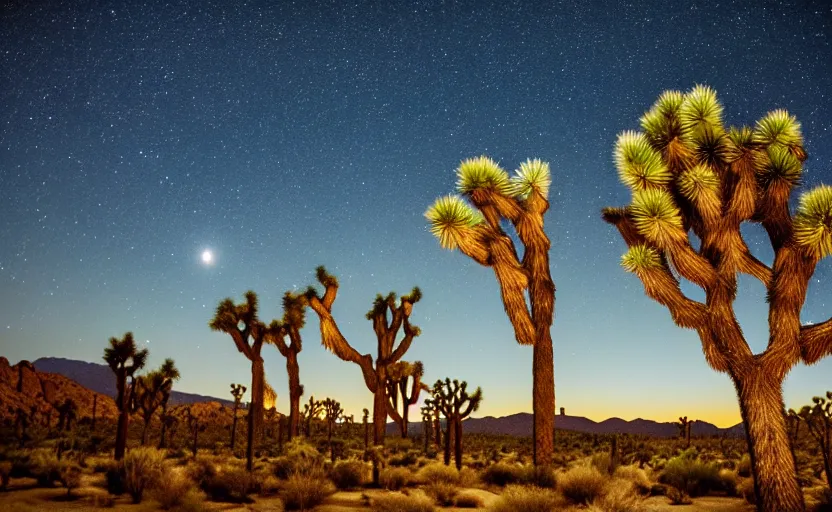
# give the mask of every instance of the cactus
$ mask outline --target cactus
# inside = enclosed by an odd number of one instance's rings
[[[238,410],[243,397],[247,389],[245,385],[232,383],[230,385],[231,391],[230,391],[234,400],[232,411],[232,423],[230,443],[230,448],[233,452],[235,449],[236,430],[238,418]]]
[[[335,453],[333,448],[332,435],[334,429],[339,419],[343,418],[343,410],[339,402],[333,399],[328,398],[323,401],[323,406],[325,414],[325,418],[327,423],[327,441],[330,448],[330,457],[332,462],[335,463]]]
[[[544,229],[544,216],[549,207],[548,196],[551,179],[549,165],[539,160],[529,160],[521,164],[512,178],[493,159],[483,156],[462,161],[457,171],[457,190],[465,198],[453,195],[437,199],[425,214],[441,246],[452,250],[457,248],[479,264],[492,268],[500,286],[503,305],[511,323],[518,343],[533,346],[533,413],[534,464],[549,465],[553,460],[554,449],[555,399],[553,349],[550,331],[554,315],[555,286],[550,274],[549,253],[550,241]],[[510,225],[524,247],[523,256],[519,257],[512,238],[503,228]]]
[[[413,306],[421,297],[421,291],[415,286],[409,295],[402,296],[398,301],[395,293],[391,293],[384,297],[378,294],[372,307],[365,317],[372,322],[377,339],[377,357],[374,364],[371,354],[361,354],[355,350],[343,336],[331,314],[333,304],[337,296],[338,282],[336,278],[328,273],[324,267],[318,267],[316,271],[318,282],[325,287],[324,294],[320,295],[313,286],[308,289],[306,295],[309,305],[320,319],[321,342],[326,348],[343,360],[356,363],[361,369],[366,386],[374,394],[373,413],[373,442],[375,446],[383,446],[385,433],[386,419],[388,414],[397,422],[401,421],[397,412],[389,407],[387,392],[388,367],[401,359],[409,348],[414,338],[420,334],[420,329],[409,322]],[[373,483],[378,485],[378,467],[374,464],[373,475]],[[396,337],[401,329],[405,334],[396,347]]]
[[[393,410],[397,410],[399,399],[401,399],[402,412],[399,416],[398,424],[402,438],[408,438],[409,408],[416,404],[422,390],[429,391],[429,387],[421,382],[424,372],[424,366],[420,360],[412,364],[403,360],[388,366],[388,391],[389,405]]]
[[[214,331],[225,332],[231,336],[237,349],[251,362],[252,381],[251,386],[251,400],[248,410],[248,423],[246,456],[247,460],[246,466],[248,471],[252,471],[253,466],[254,444],[258,438],[257,433],[261,430],[263,418],[263,403],[265,378],[261,351],[267,332],[267,327],[258,319],[258,301],[256,293],[250,290],[245,293],[245,303],[235,304],[229,297],[220,302],[208,326]]]
[[[267,342],[276,346],[281,355],[286,359],[286,367],[288,376],[290,412],[289,416],[288,441],[299,435],[300,400],[303,393],[303,387],[300,383],[299,374],[298,355],[302,348],[302,339],[300,333],[305,324],[305,318],[306,296],[298,295],[287,291],[283,298],[283,307],[284,315],[280,322],[274,321],[270,324],[266,337]],[[287,335],[289,339],[288,345],[286,341]]]
[[[832,490],[832,391],[827,391],[825,397],[813,397],[813,406],[804,406],[796,416],[807,425],[807,429],[817,443],[823,459],[825,473],[828,487]]]
[[[448,377],[445,381],[437,380],[432,389],[432,393],[437,406],[447,420],[446,430],[444,462],[447,466],[450,462],[451,445],[453,441],[455,463],[458,470],[462,468],[462,421],[479,408],[483,397],[481,388],[477,388],[474,393],[469,395],[467,391],[467,382],[454,379],[452,382]]]
[[[148,349],[138,350],[132,332],[127,332],[122,339],[110,338],[109,342],[110,346],[105,349],[103,358],[114,373],[116,377],[117,393],[115,399],[116,406],[119,412],[114,455],[115,460],[121,460],[124,456],[127,440],[130,410],[132,401],[131,388],[127,383],[127,378],[133,376],[135,372],[141,370],[145,365],[148,355]]]
[[[809,282],[819,261],[832,252],[832,186],[822,185],[804,194],[794,213],[790,209],[790,195],[800,182],[805,154],[799,122],[785,110],[772,111],[757,122],[755,128],[724,128],[721,107],[712,88],[697,86],[687,93],[666,91],[640,120],[644,133],[623,132],[616,143],[615,158],[620,178],[632,190],[633,202],[624,208],[604,208],[603,219],[617,228],[629,249],[622,259],[622,266],[642,280],[646,295],[668,308],[677,326],[697,330],[706,361],[714,370],[729,374],[736,389],[752,462],[756,501],[761,512],[803,511],[805,506],[786,429],[782,384],[790,369],[800,362],[812,365],[832,352],[832,321],[801,326],[800,315]],[[761,354],[752,353],[734,313],[738,273],[748,274],[767,287],[769,334],[767,348]],[[744,222],[760,223],[766,231],[775,256],[770,267],[753,256],[740,228]],[[680,277],[705,290],[702,303],[685,295],[680,287]]]

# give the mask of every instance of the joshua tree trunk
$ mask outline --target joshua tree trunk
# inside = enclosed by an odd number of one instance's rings
[[[796,468],[789,441],[785,419],[785,410],[782,394],[782,382],[775,380],[758,369],[754,369],[743,375],[734,376],[734,381],[737,391],[750,454],[755,484],[755,493],[761,500],[762,504],[757,507],[760,512],[799,512],[805,510],[802,492],[796,480]]]
[[[424,452],[427,456],[429,449],[430,437],[431,429],[430,420],[428,419],[425,421],[423,421],[423,430]]]
[[[454,442],[454,430],[455,428],[453,419],[446,419],[446,432],[445,436],[444,459],[444,463],[446,466],[450,465],[451,455],[451,447]]]
[[[433,423],[434,427],[434,433],[435,441],[437,452],[443,447],[441,443],[442,439],[441,423],[440,422],[438,409],[435,413],[435,418]]]
[[[454,423],[454,434],[455,456],[455,461],[457,470],[462,470],[462,459],[463,449],[462,442],[463,444],[462,435],[462,421],[456,420]]]
[[[262,429],[263,417],[263,408],[264,384],[265,382],[263,360],[259,355],[252,363],[252,389],[250,409],[250,413],[252,416],[252,436],[250,436],[252,449]]]
[[[546,325],[537,341],[533,347],[533,398],[534,424],[533,428],[534,450],[534,460],[536,465],[548,465],[552,463],[554,447],[555,393],[554,377],[553,346],[548,324]]]
[[[302,389],[299,378],[299,367],[297,359],[297,353],[293,351],[289,351],[287,355],[287,360],[286,365],[289,378],[290,405],[289,426],[287,435],[290,442],[293,437],[299,436],[300,401],[302,393]]]
[[[127,411],[123,410],[119,414],[117,426],[115,450],[114,457],[116,461],[123,459],[126,449],[126,443],[128,432],[128,420],[129,415]]]
[[[388,399],[387,394],[387,389],[384,383],[386,372],[386,368],[377,364],[377,378],[379,383],[374,394],[373,421],[373,444],[376,446],[384,445],[387,414],[387,403]]]
[[[151,418],[146,416],[142,419],[144,420],[142,429],[141,446],[146,446],[147,444],[149,427]]]

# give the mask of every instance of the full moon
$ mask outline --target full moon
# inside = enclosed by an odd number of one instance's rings
[[[201,255],[201,259],[204,264],[209,265],[213,263],[214,259],[213,253],[209,250],[204,250]]]

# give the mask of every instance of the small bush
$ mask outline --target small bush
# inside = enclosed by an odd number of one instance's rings
[[[419,456],[419,452],[412,451],[408,451],[394,456],[389,459],[389,465],[395,467],[406,467],[415,465],[417,461]]]
[[[524,483],[526,476],[524,473],[524,468],[520,465],[498,462],[487,467],[482,474],[482,479],[484,483],[495,485],[502,487],[512,484]]]
[[[479,472],[475,470],[468,467],[463,467],[459,472],[459,476],[458,485],[461,487],[473,487],[477,485],[480,481],[480,476]]]
[[[350,489],[362,486],[367,481],[370,470],[369,466],[364,462],[356,460],[349,460],[347,461],[340,461],[333,466],[329,473],[330,478],[338,489]]]
[[[412,481],[412,474],[408,469],[402,468],[388,468],[381,471],[379,478],[379,482],[384,489],[397,491],[406,486]]]
[[[752,471],[751,466],[751,462],[749,454],[744,454],[740,460],[737,466],[737,474],[742,477],[746,478],[751,477]]]
[[[422,496],[408,496],[398,493],[393,493],[373,498],[371,508],[375,512],[434,512],[436,509],[433,503],[429,498]]]
[[[683,452],[683,454],[669,460],[659,478],[659,482],[663,483],[680,490],[694,497],[704,495],[713,490],[719,490],[723,487],[719,475],[718,465],[705,463]]]
[[[272,466],[272,470],[275,476],[281,479],[287,479],[294,475],[303,475],[312,478],[320,478],[324,476],[325,457],[312,446],[300,439],[296,438],[290,443],[286,445],[286,455],[276,459]]]
[[[277,494],[283,487],[281,481],[272,475],[265,475],[260,482],[260,486],[259,495],[265,497],[273,496]]]
[[[484,504],[483,500],[477,495],[473,493],[464,491],[456,495],[455,502],[455,506],[458,508],[482,508]]]
[[[332,484],[327,480],[320,478],[311,478],[300,475],[294,475],[287,480],[283,490],[282,499],[286,510],[298,510],[305,511],[313,508],[324,501],[324,499],[334,491]]]
[[[610,473],[611,462],[611,458],[609,453],[603,452],[593,454],[591,458],[591,465],[598,469],[602,473]]]
[[[737,494],[743,498],[746,502],[753,505],[756,504],[756,496],[754,486],[754,482],[753,478],[744,478],[739,480],[736,488]]]
[[[204,458],[196,458],[187,468],[187,474],[197,486],[201,487],[211,478],[215,477],[217,474],[217,469],[213,462]]]
[[[243,468],[233,468],[218,473],[213,476],[207,478],[203,484],[202,488],[212,501],[236,503],[251,503],[250,493],[251,494],[257,491],[258,483],[255,477]]]
[[[556,493],[550,490],[533,487],[513,486],[508,486],[500,496],[488,510],[491,512],[515,512],[519,511],[528,512],[550,512],[557,509],[561,504]]]
[[[607,477],[600,472],[595,466],[578,466],[568,471],[559,478],[559,488],[564,497],[571,502],[575,504],[587,504],[599,498],[603,495],[607,481]]]
[[[595,507],[599,508],[604,512],[630,512],[637,510],[642,500],[636,491],[634,484],[627,480],[615,478],[609,482],[603,495],[592,502]]]
[[[426,484],[447,482],[450,483],[455,483],[459,482],[460,474],[458,470],[453,466],[446,466],[440,463],[431,463],[420,469],[417,474],[417,479],[421,482]]]
[[[35,453],[29,462],[29,472],[37,481],[37,485],[41,487],[53,487],[55,482],[60,480],[62,471],[66,463],[57,459],[51,452],[44,452],[40,451]]]
[[[436,504],[444,507],[453,506],[455,498],[458,492],[458,488],[454,483],[448,482],[433,482],[426,487],[425,490],[426,494],[433,499]]]
[[[150,492],[151,496],[158,502],[160,507],[164,510],[168,510],[181,507],[189,497],[189,494],[195,494],[194,484],[188,477],[178,472],[171,471],[167,469]]]
[[[645,495],[649,495],[653,486],[645,471],[634,466],[619,466],[615,471],[614,476],[632,482],[636,491],[640,494]]]
[[[0,464],[0,490],[5,491],[8,487],[10,480],[12,469],[12,463],[9,461],[2,461]]]
[[[67,490],[67,496],[71,496],[72,490],[77,489],[81,483],[81,477],[82,471],[80,467],[75,465],[65,465],[61,471],[60,479],[62,484]]]
[[[720,486],[723,491],[725,491],[728,496],[736,496],[737,494],[736,490],[738,481],[737,473],[731,470],[723,469],[718,472],[718,477],[720,482]]]
[[[557,485],[557,476],[553,468],[549,466],[532,466],[527,466],[525,477],[526,482],[542,488],[555,489]]]
[[[123,471],[124,483],[124,489],[131,497],[135,504],[141,503],[145,491],[158,482],[163,468],[164,456],[164,452],[151,448],[136,448],[127,452],[121,466]]]
[[[680,505],[691,504],[692,502],[689,495],[686,492],[675,487],[668,487],[667,490],[666,495],[672,505]]]

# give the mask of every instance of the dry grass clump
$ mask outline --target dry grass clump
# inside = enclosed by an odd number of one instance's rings
[[[399,493],[390,493],[392,494],[381,495],[372,499],[371,508],[374,512],[433,512],[437,509],[434,504],[429,498],[422,496],[409,496]]]
[[[123,460],[120,468],[123,478],[124,490],[131,496],[133,503],[140,504],[146,491],[159,481],[164,465],[164,452],[153,448],[137,448],[128,451]]]
[[[485,505],[481,497],[469,491],[463,491],[456,495],[455,502],[455,506],[458,508],[481,508]]]
[[[525,483],[526,476],[524,467],[518,464],[514,464],[498,462],[487,467],[483,472],[481,477],[483,482],[493,485],[503,487],[507,485]]]
[[[187,502],[191,502],[198,501],[194,483],[185,475],[177,471],[171,471],[169,468],[150,491],[150,496],[158,502],[161,509],[165,510],[178,509],[182,507]]]
[[[252,503],[250,495],[259,491],[259,482],[256,476],[242,468],[228,468],[209,477],[204,481],[201,487],[206,493],[212,501],[236,503]]]
[[[584,465],[575,467],[560,476],[558,488],[566,499],[572,503],[585,505],[603,496],[607,483],[607,477],[603,474],[594,466],[588,466]]]
[[[640,494],[649,495],[653,486],[653,484],[644,470],[634,466],[619,466],[614,473],[614,477],[630,481],[633,485],[635,490]]]
[[[453,506],[454,504],[454,500],[458,492],[456,484],[449,482],[437,482],[439,481],[428,484],[424,489],[427,495],[433,499],[436,504],[444,507]]]
[[[370,468],[366,463],[353,459],[346,461],[339,461],[329,470],[329,477],[338,489],[350,489],[362,486],[369,478]]]
[[[397,491],[406,486],[412,481],[412,475],[411,471],[405,468],[388,468],[381,471],[379,478],[379,482],[382,487],[388,490]]]
[[[497,500],[487,509],[491,512],[515,512],[519,511],[528,512],[550,512],[557,509],[562,503],[557,494],[551,490],[534,487],[528,487],[513,485],[507,487]]]
[[[717,465],[700,461],[693,452],[687,451],[668,461],[659,477],[659,482],[668,485],[694,497],[704,495],[713,490],[721,490],[723,485],[719,475],[719,469]]]
[[[432,463],[425,466],[418,471],[416,478],[419,482],[426,484],[447,482],[448,483],[458,483],[460,479],[460,472],[453,466],[449,466],[439,463]]]
[[[316,448],[299,438],[294,438],[292,442],[286,445],[286,455],[278,458],[274,461],[272,468],[275,476],[282,479],[286,479],[294,475],[303,475],[317,478],[321,477],[325,474],[324,470],[325,458]]]
[[[641,506],[643,499],[638,494],[633,483],[623,479],[615,478],[608,482],[604,491],[603,495],[592,501],[590,510],[596,510],[599,512],[635,512]]]
[[[291,476],[286,482],[281,497],[286,510],[298,510],[303,511],[310,510],[324,501],[324,499],[335,491],[334,486],[326,479],[314,477],[309,477],[300,474]]]
[[[28,463],[28,473],[37,480],[38,487],[53,487],[55,482],[60,480],[62,471],[66,463],[63,461],[59,461],[51,451],[38,450],[33,453]]]

